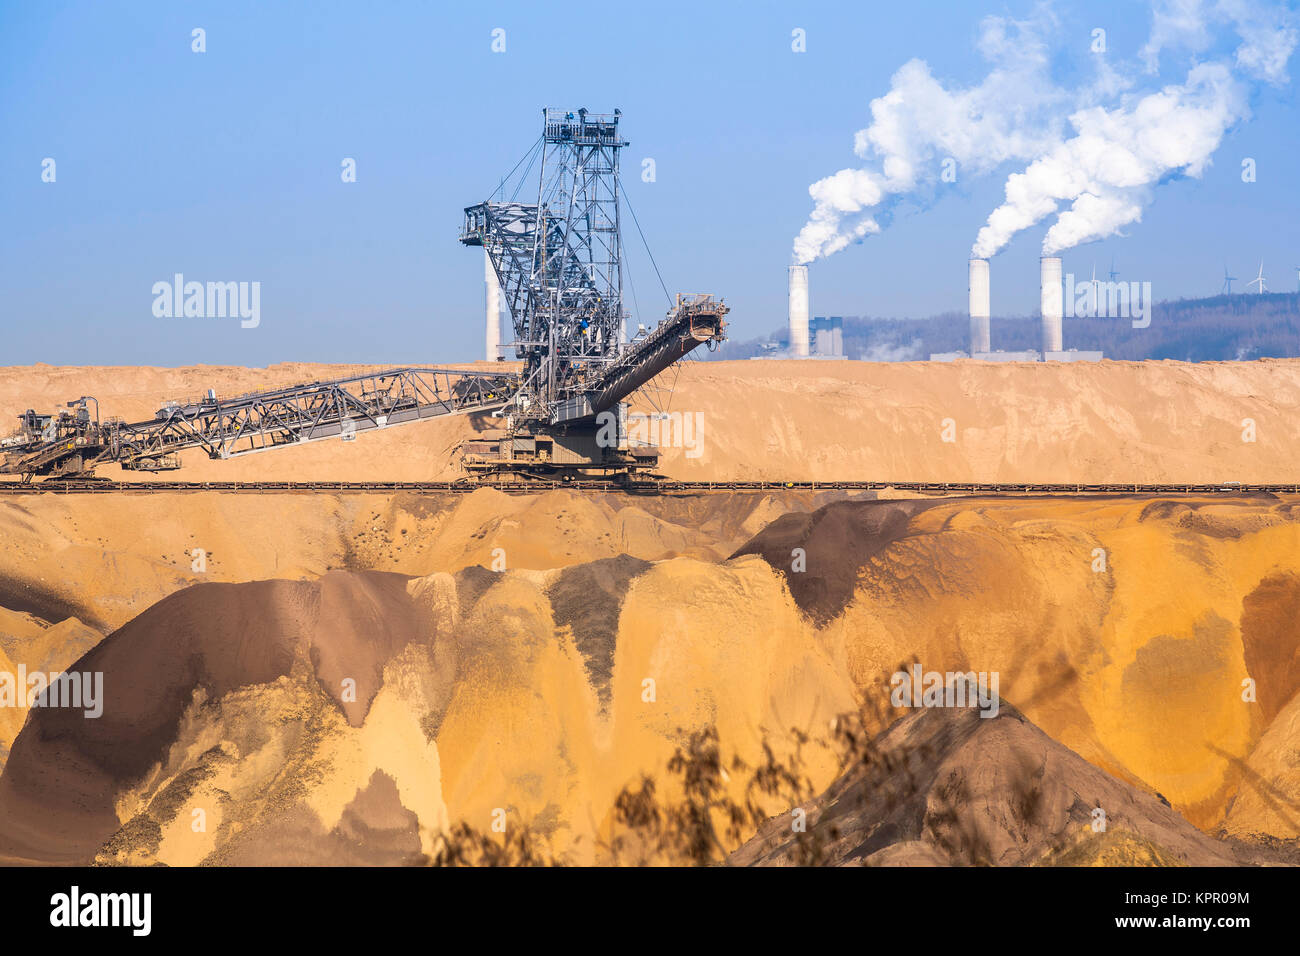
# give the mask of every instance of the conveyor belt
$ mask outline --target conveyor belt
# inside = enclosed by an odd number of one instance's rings
[[[72,480],[49,480],[24,484],[16,481],[0,481],[0,494],[83,494],[208,492],[227,493],[409,492],[464,493],[487,487],[507,492],[538,493],[562,489],[589,492],[623,492],[637,494],[688,494],[732,492],[827,491],[881,491],[887,489],[933,495],[1197,495],[1240,496],[1266,494],[1300,494],[1300,483],[1272,484],[1094,483],[1009,483],[850,481],[682,481],[667,479],[634,482],[596,479],[556,481],[531,479],[492,483],[461,481],[390,482],[382,481],[218,481],[204,482]]]

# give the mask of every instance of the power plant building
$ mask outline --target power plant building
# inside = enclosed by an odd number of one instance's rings
[[[1087,361],[1101,361],[1105,355],[1102,351],[1072,349],[1046,353],[1044,361],[1066,362]]]
[[[1041,350],[994,351],[991,344],[990,267],[988,259],[971,258],[968,263],[968,290],[969,334],[968,351],[931,353],[930,361],[948,362],[968,358],[981,361],[1004,362],[1061,361],[1100,361],[1104,354],[1098,351],[1065,350],[1063,346],[1063,316],[1062,263],[1059,257],[1041,257],[1040,262],[1040,328]]]
[[[996,362],[1077,361],[1099,361],[1104,357],[1100,351],[1065,349],[1063,342],[1064,295],[1061,258],[1044,256],[1040,258],[1040,349],[995,350],[991,338],[991,296],[990,263],[988,259],[972,258],[968,260],[968,293],[969,339],[965,350],[929,354],[930,361],[946,362],[967,359]],[[843,317],[809,317],[809,278],[807,265],[792,265],[788,272],[788,336],[785,358],[843,358]]]
[[[811,356],[828,358],[843,357],[843,319],[839,316],[831,317],[816,317],[811,320],[810,328]]]

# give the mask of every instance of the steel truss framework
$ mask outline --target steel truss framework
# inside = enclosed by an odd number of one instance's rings
[[[524,362],[522,417],[548,419],[554,405],[587,388],[588,366],[605,364],[615,359],[622,343],[625,318],[622,307],[623,266],[619,206],[619,151],[626,145],[617,132],[620,113],[606,114],[545,109],[537,203],[490,201],[466,207],[461,242],[486,248],[495,268],[512,318],[516,341],[508,344]]]
[[[213,458],[226,458],[450,414],[508,408],[507,434],[593,435],[599,451],[572,451],[582,443],[568,445],[562,468],[621,471],[633,457],[642,465],[646,455],[630,449],[626,455],[600,443],[596,419],[699,345],[724,339],[726,305],[710,296],[682,296],[657,327],[624,344],[623,277],[619,190],[620,115],[545,109],[543,133],[533,148],[540,170],[535,204],[501,199],[466,207],[460,242],[486,248],[512,316],[516,340],[509,344],[523,363],[523,372],[477,372],[440,368],[398,368],[238,396],[168,404],[150,421],[131,423],[89,417],[86,397],[68,404],[77,412],[48,416],[29,411],[17,436],[0,441],[0,473],[66,478],[88,475],[99,462],[114,462],[129,470],[158,471],[179,467],[179,451],[200,446]]]
[[[193,402],[166,405],[153,420],[131,423],[119,421],[93,422],[84,414],[63,414],[55,421],[32,415],[22,417],[28,429],[27,441],[7,441],[7,460],[0,468],[0,473],[71,475],[89,472],[96,464],[110,460],[129,470],[163,470],[174,466],[173,455],[188,448],[201,447],[213,458],[228,458],[274,448],[367,431],[444,415],[498,409],[507,402],[518,385],[514,374],[433,368],[399,368],[227,398],[211,396]]]

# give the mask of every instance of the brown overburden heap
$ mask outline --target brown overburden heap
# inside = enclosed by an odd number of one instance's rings
[[[815,861],[827,865],[1018,865],[1050,863],[1128,865],[1169,864],[1211,866],[1237,862],[1228,847],[1204,835],[1160,800],[1106,774],[1050,739],[1004,700],[995,717],[983,717],[977,708],[921,709],[900,720],[882,736],[872,764],[857,763],[803,809],[810,823],[808,830],[796,833],[790,812],[772,819],[729,860],[734,865],[790,865]]]
[[[869,560],[907,533],[912,516],[932,506],[933,502],[911,500],[876,503],[866,506],[859,502],[832,503],[812,513],[791,513],[773,522],[731,557],[758,554],[775,569],[785,575],[792,594],[801,608],[822,625],[840,614],[852,599],[858,584],[860,570]]]
[[[114,834],[120,824],[114,813],[116,797],[164,759],[177,738],[185,711],[197,700],[218,700],[245,687],[269,684],[307,667],[352,723],[360,724],[382,680],[383,665],[409,642],[427,640],[412,623],[413,613],[402,576],[367,571],[359,574],[332,573],[315,582],[274,581],[197,585],[163,600],[109,636],[67,670],[103,674],[105,705],[102,716],[88,719],[80,709],[35,707],[13,748],[0,783],[0,818],[8,823],[0,833],[0,855],[56,862],[83,860]],[[356,680],[355,699],[345,702],[343,677]]]

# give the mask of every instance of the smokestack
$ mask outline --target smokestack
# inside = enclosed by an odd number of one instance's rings
[[[1042,337],[1042,349],[1046,360],[1046,353],[1062,351],[1063,294],[1062,289],[1062,260],[1058,257],[1041,257],[1040,262],[1040,290]]]
[[[792,357],[809,357],[809,313],[808,268],[803,265],[794,265],[789,267],[789,307],[788,311],[789,331],[789,350]]]
[[[990,294],[989,263],[988,259],[973,258],[969,260],[968,284],[970,327],[970,354],[991,352],[990,329]]]
[[[494,362],[501,358],[500,288],[499,281],[490,256],[485,246],[485,303],[486,321],[485,348],[487,361]]]

